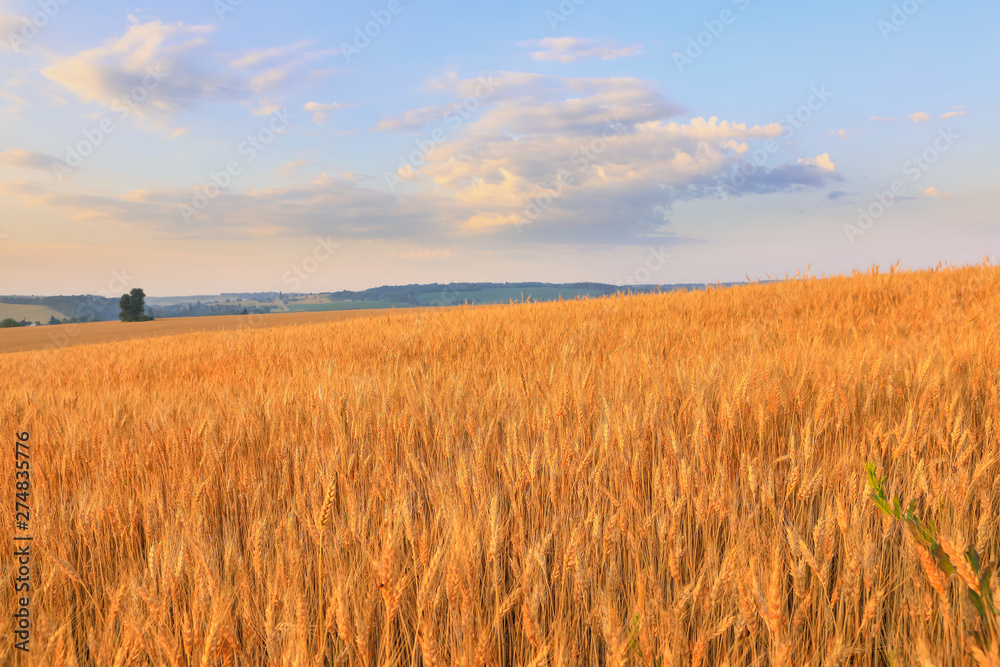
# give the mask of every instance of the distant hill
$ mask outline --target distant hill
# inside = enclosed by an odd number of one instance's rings
[[[147,312],[157,318],[248,314],[290,311],[303,312],[389,308],[454,306],[463,304],[480,305],[527,301],[534,302],[602,297],[618,293],[668,291],[704,289],[706,284],[689,284],[621,286],[590,282],[557,284],[536,282],[517,283],[483,283],[417,284],[377,287],[359,291],[342,291],[316,294],[268,292],[226,293],[215,295],[179,296],[146,296]],[[118,320],[118,300],[89,295],[35,297],[19,295],[15,296],[0,296],[0,318],[11,317],[46,323],[53,316],[60,320],[74,318],[98,321]],[[725,283],[729,286],[743,283]]]
[[[527,301],[550,301],[560,299],[591,298],[626,292],[648,292],[658,290],[656,286],[648,285],[625,287],[599,283],[575,283],[557,284],[534,282],[519,283],[484,283],[416,284],[397,286],[383,286],[360,291],[344,291],[306,295],[283,295],[282,300],[290,310],[317,311],[361,307],[367,308],[388,307],[422,307],[449,306],[463,304],[480,305]],[[667,291],[679,289],[698,289],[704,285],[671,285],[658,288]]]
[[[24,320],[31,322],[37,321],[43,323],[47,323],[53,316],[60,320],[66,318],[63,314],[43,305],[0,303],[0,320],[8,318],[12,318],[19,321]]]
[[[10,296],[0,296],[0,319],[6,317],[23,318],[32,321],[39,321],[44,324],[53,316],[60,320],[74,318],[99,321],[118,319],[119,311],[118,300],[94,295],[52,296],[37,297],[33,296],[12,295]]]

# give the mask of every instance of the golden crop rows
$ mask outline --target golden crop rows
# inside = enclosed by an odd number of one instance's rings
[[[917,509],[951,545],[976,548],[987,564],[999,564],[1000,268],[987,266],[793,281],[705,291],[385,315],[369,319],[258,330],[201,333],[0,356],[0,424],[9,450],[17,431],[30,430],[33,450],[33,636],[28,656],[0,641],[0,664],[315,665],[794,665],[970,664],[978,622],[959,575],[938,576],[904,527],[879,512],[869,498],[864,464],[873,462],[893,493],[918,500]],[[3,464],[2,575],[12,581],[13,465]],[[0,607],[8,620],[15,607],[13,585],[4,584]]]

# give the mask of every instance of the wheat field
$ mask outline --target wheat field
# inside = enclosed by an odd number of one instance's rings
[[[9,328],[0,331],[0,354],[36,350],[49,350],[73,346],[168,336],[205,331],[235,330],[253,328],[284,327],[315,323],[338,321],[360,317],[384,316],[385,311],[373,309],[311,312],[286,312],[262,314],[164,318],[140,323],[125,323],[118,321],[107,321],[28,327]]]
[[[955,665],[990,664],[973,639],[985,629],[965,593],[968,567],[948,577],[937,570],[901,523],[881,514],[870,499],[864,465],[873,463],[891,491],[912,500],[951,550],[975,547],[985,563],[999,563],[1000,268],[985,265],[917,272],[879,271],[704,291],[398,314],[289,328],[212,332],[0,355],[0,424],[11,451],[16,432],[29,431],[32,445],[31,653],[16,651],[9,633],[0,644],[0,664],[51,665]],[[3,511],[14,516],[13,452],[3,466]],[[0,566],[13,582],[12,522],[5,519]],[[18,604],[9,582],[0,601],[6,619]]]

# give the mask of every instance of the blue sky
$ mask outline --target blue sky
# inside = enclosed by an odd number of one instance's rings
[[[416,282],[489,281],[714,282],[809,272],[828,275],[897,262],[913,268],[996,258],[1000,227],[996,194],[1000,53],[995,35],[1000,8],[984,2],[763,3],[756,0],[613,4],[597,0],[463,4],[418,0],[283,4],[228,0],[150,4],[0,0],[0,294],[98,293],[122,271],[151,295],[203,294],[224,291],[322,291]]]

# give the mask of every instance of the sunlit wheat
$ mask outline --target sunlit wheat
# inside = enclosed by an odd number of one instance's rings
[[[549,665],[972,664],[977,616],[960,591],[977,578],[961,555],[973,545],[986,564],[1000,564],[1000,444],[1000,269],[986,266],[909,273],[898,271],[700,291],[415,313],[249,331],[210,332],[0,356],[0,423],[6,435],[29,429],[32,443],[33,652],[22,656],[7,639],[0,643],[0,664],[340,665]],[[937,528],[958,572],[946,577],[897,523],[872,510],[865,472],[868,461]],[[14,465],[3,465],[4,517],[13,517]],[[12,585],[4,585],[0,606],[9,620],[16,605]],[[0,566],[10,580],[11,549],[2,548]],[[5,519],[2,539],[12,545],[12,525]]]

